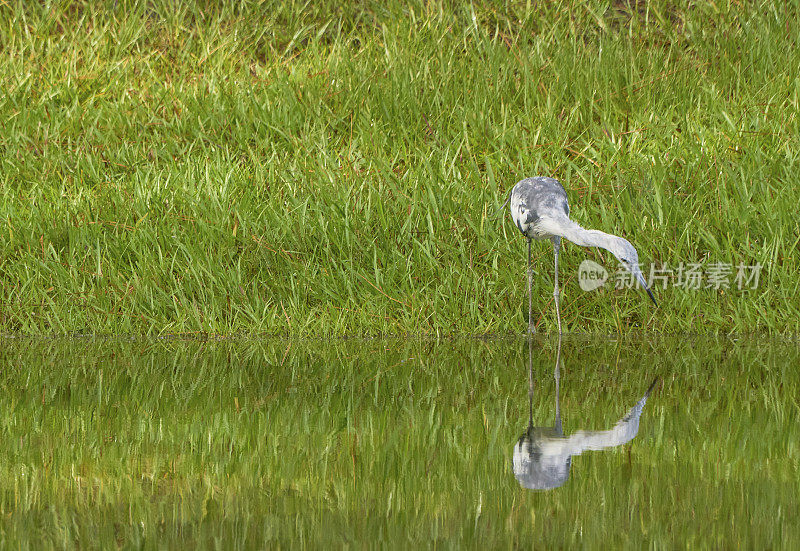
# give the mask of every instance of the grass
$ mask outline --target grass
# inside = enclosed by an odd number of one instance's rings
[[[705,340],[604,342],[573,338],[565,340],[562,353],[561,404],[565,433],[609,428],[635,403],[656,375],[662,379],[643,412],[638,437],[623,447],[573,457],[569,480],[558,491],[534,492],[520,488],[510,469],[513,447],[528,423],[527,346],[522,339],[494,341],[355,340],[324,342],[266,340],[210,342],[57,339],[50,342],[11,339],[0,351],[3,409],[0,422],[0,546],[13,548],[206,547],[299,547],[383,546],[601,548],[796,548],[800,538],[798,526],[800,394],[797,343]],[[543,426],[554,419],[553,341],[540,341],[534,351],[534,420]]]
[[[91,332],[158,335],[172,333],[339,335],[485,333],[519,332],[525,323],[524,241],[511,224],[490,217],[517,179],[536,174],[556,175],[567,187],[574,217],[584,225],[624,235],[635,244],[645,265],[695,262],[764,265],[757,290],[657,288],[660,307],[654,311],[641,292],[606,289],[586,294],[577,287],[577,266],[586,257],[616,268],[608,254],[567,245],[562,256],[563,319],[566,330],[788,333],[798,331],[798,248],[800,59],[797,1],[744,3],[651,2],[475,3],[462,7],[436,3],[366,2],[357,8],[337,3],[240,2],[226,7],[187,2],[104,2],[3,3],[0,14],[0,325],[5,333],[57,334]],[[535,302],[539,330],[553,330],[551,249],[538,244]]]

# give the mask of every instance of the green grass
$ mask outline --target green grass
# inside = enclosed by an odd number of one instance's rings
[[[0,331],[19,333],[256,333],[306,335],[501,333],[522,331],[526,322],[525,242],[510,222],[490,218],[516,180],[535,174],[556,175],[567,187],[574,218],[586,226],[626,235],[638,248],[642,262],[762,264],[765,270],[755,291],[656,289],[660,308],[654,311],[640,290],[583,292],[577,286],[577,266],[585,257],[616,267],[610,255],[567,245],[562,256],[563,319],[566,330],[599,332],[658,331],[794,333],[800,326],[798,245],[800,64],[798,1],[772,2],[548,2],[458,4],[369,2],[351,8],[335,3],[242,2],[223,8],[188,2],[108,3],[101,10],[89,2],[2,3],[0,14]],[[535,298],[539,330],[552,330],[552,252],[548,244],[538,244]]]
[[[558,491],[534,492],[520,488],[511,471],[512,451],[528,420],[527,346],[522,339],[429,341],[422,340],[264,341],[201,342],[106,340],[7,341],[1,349],[0,476],[0,546],[19,549],[65,548],[250,547],[353,547],[532,548],[797,548],[800,483],[800,386],[797,344],[700,340],[607,342],[570,338],[562,347],[561,406],[565,433],[609,428],[635,403],[656,375],[662,379],[643,411],[638,437],[623,447],[573,457],[569,480]],[[539,341],[534,348],[534,421],[545,426],[554,416],[553,341]]]

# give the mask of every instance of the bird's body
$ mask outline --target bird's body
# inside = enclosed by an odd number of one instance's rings
[[[530,239],[541,239],[555,237],[546,229],[547,221],[569,221],[569,206],[567,196],[563,187],[556,179],[545,177],[535,177],[522,180],[515,185],[510,194],[510,208],[513,221],[521,233]]]
[[[553,243],[555,259],[555,277],[554,296],[558,322],[558,330],[561,334],[558,279],[558,257],[562,237],[578,245],[601,247],[609,251],[629,270],[645,289],[655,304],[655,299],[647,286],[639,268],[637,251],[628,241],[623,238],[597,230],[587,230],[569,218],[569,205],[566,192],[558,180],[549,177],[537,176],[519,181],[512,189],[506,202],[510,204],[511,216],[518,229],[528,240],[529,327],[529,331],[533,333],[532,308],[531,240],[550,239]]]

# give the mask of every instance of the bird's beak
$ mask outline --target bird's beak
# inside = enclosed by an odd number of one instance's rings
[[[645,280],[640,270],[639,270],[637,266],[634,270],[632,270],[635,276],[638,281],[646,291],[654,304],[657,308],[658,305],[651,291],[647,285]]]
[[[492,216],[493,219],[496,219],[503,215],[506,206],[509,202],[511,197],[510,191],[509,194],[506,200],[501,207],[498,208]]]
[[[645,394],[645,397],[649,397],[652,391],[656,385],[659,381],[659,377],[656,377],[647,390]]]

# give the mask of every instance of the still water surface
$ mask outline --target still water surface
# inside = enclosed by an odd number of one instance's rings
[[[395,544],[588,546],[669,547],[679,546],[796,548],[800,541],[797,518],[800,487],[798,343],[706,339],[610,340],[536,337],[489,340],[251,340],[207,342],[174,340],[60,339],[49,341],[5,338],[2,343],[2,413],[0,417],[0,535],[4,544],[104,546],[153,542],[237,546],[387,542]]]
[[[643,397],[611,429],[590,431],[580,430],[569,436],[564,436],[560,407],[561,340],[558,341],[554,371],[555,393],[554,419],[552,425],[542,426],[535,426],[533,418],[533,403],[536,385],[533,373],[533,339],[528,339],[529,353],[528,374],[529,386],[529,415],[528,426],[515,447],[513,458],[513,471],[522,487],[537,490],[547,490],[560,487],[565,483],[569,475],[572,458],[589,450],[601,450],[619,446],[632,440],[638,434],[639,420],[647,400],[659,379],[655,379],[645,392]]]

